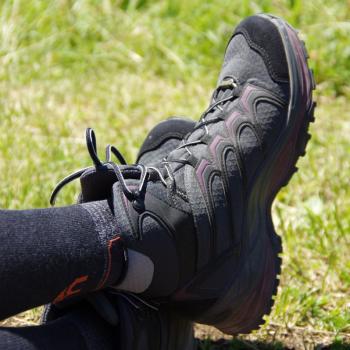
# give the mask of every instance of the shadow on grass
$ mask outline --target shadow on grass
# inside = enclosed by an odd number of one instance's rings
[[[246,349],[261,350],[288,350],[304,348],[310,348],[305,346],[305,344],[292,344],[286,345],[281,342],[269,342],[255,341],[235,339],[231,340],[224,339],[216,340],[204,339],[206,340],[198,340],[198,350],[242,350]],[[350,343],[340,340],[336,340],[330,344],[315,344],[312,348],[319,350],[350,350]]]
[[[244,340],[235,339],[231,340],[222,339],[216,340],[204,339],[206,340],[199,340],[198,350],[240,350],[247,349],[276,350],[289,349],[279,342],[264,342]]]

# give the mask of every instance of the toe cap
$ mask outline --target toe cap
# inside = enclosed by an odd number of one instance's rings
[[[234,35],[241,34],[244,36],[251,49],[259,53],[262,57],[272,79],[277,82],[289,82],[289,77],[288,68],[285,51],[282,39],[278,29],[270,19],[259,15],[255,15],[247,18],[240,23],[235,30]]]

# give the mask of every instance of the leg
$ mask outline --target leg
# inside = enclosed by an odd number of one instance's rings
[[[5,318],[27,309],[53,301],[58,302],[66,298],[101,288],[118,280],[124,266],[124,252],[117,240],[113,240],[115,234],[112,216],[106,200],[98,203],[93,207],[98,207],[98,213],[95,214],[92,204],[84,204],[67,207],[18,211],[0,211],[0,277],[2,282],[0,286],[0,318]]]

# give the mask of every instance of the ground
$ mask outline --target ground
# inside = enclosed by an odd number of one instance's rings
[[[283,348],[312,348],[332,344],[333,348],[343,349],[350,344],[350,120],[349,98],[350,94],[350,4],[346,1],[260,1],[216,0],[211,2],[191,1],[54,1],[25,0],[19,1],[3,1],[0,5],[0,179],[0,207],[10,209],[46,207],[50,193],[56,182],[72,171],[91,164],[84,143],[84,131],[87,126],[95,128],[101,153],[107,143],[115,144],[131,163],[147,131],[157,122],[171,115],[185,115],[196,119],[206,107],[219,71],[224,49],[233,27],[242,17],[256,12],[267,11],[283,16],[299,28],[308,48],[318,87],[316,121],[311,127],[312,138],[307,148],[307,155],[298,162],[299,171],[277,197],[273,210],[275,226],[283,241],[283,266],[280,286],[273,311],[262,329],[250,336],[224,340],[220,333],[202,326],[197,327],[202,349]],[[40,308],[7,320],[3,324],[20,325],[38,322]],[[78,187],[72,184],[63,191],[58,201],[59,205],[74,203]]]

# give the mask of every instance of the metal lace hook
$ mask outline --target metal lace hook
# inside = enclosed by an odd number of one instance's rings
[[[125,181],[121,171],[118,165],[112,162],[107,163],[111,165],[118,180],[121,185],[123,193],[129,200],[133,200],[135,195],[134,192],[130,190]]]
[[[146,183],[146,179],[148,174],[148,168],[145,166],[141,164],[139,164],[137,165],[140,170],[140,182],[138,190],[140,194],[140,192],[142,192],[144,187]]]

